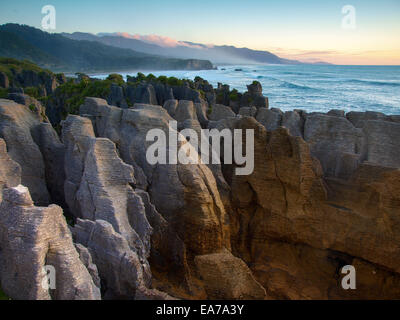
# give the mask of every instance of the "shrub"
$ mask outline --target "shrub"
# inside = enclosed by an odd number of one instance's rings
[[[156,80],[157,78],[157,77],[150,73],[150,74],[147,75],[146,80],[149,81]]]
[[[123,75],[117,74],[110,74],[107,78],[107,80],[111,81],[111,82],[121,86],[124,84],[124,80],[122,76]]]
[[[26,94],[37,99],[40,98],[39,88],[37,87],[26,87],[24,90],[25,94]]]
[[[216,100],[218,104],[222,104],[224,99],[224,94],[223,92],[219,92],[216,97]]]
[[[230,92],[229,96],[229,100],[232,101],[238,101],[239,99],[239,94],[237,90],[235,89],[234,89]]]
[[[169,77],[167,81],[167,84],[171,86],[180,86],[184,84],[184,81],[175,77]]]
[[[163,83],[163,84],[167,84],[168,80],[169,79],[165,76],[159,76],[157,79],[157,81]]]
[[[1,288],[0,289],[0,300],[10,300],[10,298],[3,292]]]
[[[139,72],[138,73],[136,79],[137,81],[142,82],[140,81],[145,81],[146,79],[146,77],[143,73]]]
[[[83,78],[78,84],[72,80],[70,80],[66,83],[61,85],[57,88],[55,97],[50,98],[64,101],[64,109],[62,115],[64,119],[68,114],[79,114],[79,108],[84,102],[85,97],[96,97],[106,99],[110,93],[110,89],[113,81],[108,79],[106,80],[96,80],[89,82],[85,81]]]
[[[4,98],[3,99],[7,98],[8,94],[8,90],[3,88],[0,88],[0,98]]]
[[[43,69],[39,67],[33,63],[27,60],[19,60],[11,58],[1,58],[0,56],[0,72],[4,72],[7,76],[11,84],[14,80],[14,74],[20,73],[24,70],[28,71],[32,71],[38,74],[47,75],[52,75],[54,74],[50,71],[51,70]]]
[[[75,74],[79,81],[91,82],[90,81],[90,77],[87,75],[83,73],[78,72],[76,73]]]
[[[206,95],[204,91],[200,89],[201,90],[198,90],[200,94],[201,98],[205,100],[206,99]]]

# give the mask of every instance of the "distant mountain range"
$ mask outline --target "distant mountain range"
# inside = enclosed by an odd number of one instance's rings
[[[302,62],[294,60],[285,59],[267,51],[259,51],[246,48],[239,48],[232,46],[221,46],[207,45],[183,41],[177,41],[173,39],[165,37],[132,35],[125,33],[100,33],[96,35],[88,33],[75,32],[71,34],[66,33],[62,33],[62,35],[71,39],[78,40],[94,41],[111,46],[128,49],[149,54],[153,54],[166,57],[170,57],[186,59],[190,58],[195,59],[202,59],[209,60],[215,64],[221,65],[226,64],[252,64],[256,63],[265,64],[301,64]]]
[[[56,71],[73,72],[77,71],[86,72],[95,72],[127,70],[141,70],[145,69],[150,70],[189,70],[212,69],[213,65],[210,61],[195,59],[185,59],[171,58],[148,53],[135,51],[128,48],[122,48],[108,45],[92,39],[84,39],[92,41],[80,41],[68,38],[60,34],[51,34],[29,26],[14,24],[5,24],[0,26],[0,57],[7,57],[19,59],[27,59],[37,64],[42,67]]]
[[[44,68],[57,72],[110,72],[144,70],[191,70],[212,69],[213,65],[242,64],[302,64],[300,61],[285,59],[267,51],[259,51],[246,48],[239,48],[232,46],[222,46],[208,45],[183,41],[177,41],[170,38],[153,35],[149,36],[133,35],[122,33],[105,33],[95,34],[76,32],[71,34],[65,33],[51,34],[29,26],[9,23],[0,26],[0,57],[6,57],[29,60]]]

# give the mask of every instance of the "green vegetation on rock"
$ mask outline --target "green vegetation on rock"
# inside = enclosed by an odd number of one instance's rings
[[[110,93],[110,89],[113,82],[113,80],[105,79],[107,80],[98,80],[88,81],[85,79],[83,79],[78,83],[71,79],[66,83],[61,85],[57,88],[57,93],[49,99],[62,99],[64,102],[64,118],[69,114],[78,114],[80,105],[84,103],[85,97],[96,97],[106,99]],[[41,99],[42,103],[46,104],[46,102]]]
[[[166,85],[175,86],[180,86],[184,84],[186,82],[188,82],[193,89],[193,81],[189,80],[179,79],[175,77],[171,77],[161,76],[157,77],[150,73],[147,76],[140,72],[139,71],[136,77],[127,75],[127,80],[128,84],[133,85],[138,85],[143,82],[161,83]]]
[[[28,87],[24,88],[24,93],[28,95],[37,99],[38,99],[42,96],[40,96],[39,88],[37,87]]]
[[[7,98],[8,94],[8,90],[3,88],[0,88],[0,98]]]
[[[238,101],[239,99],[239,94],[238,90],[234,89],[230,92],[229,96],[229,100],[232,101]]]
[[[7,76],[11,83],[14,79],[14,74],[17,74],[22,72],[23,71],[31,71],[36,73],[39,75],[52,75],[52,72],[48,70],[39,67],[35,64],[30,61],[26,60],[19,60],[12,58],[4,58],[0,57],[0,72],[4,72]]]
[[[124,80],[122,76],[123,75],[117,74],[110,74],[107,78],[106,80],[112,81],[111,82],[121,86],[124,84]]]
[[[224,93],[222,92],[218,92],[216,97],[216,101],[218,104],[222,104],[223,102],[224,97]]]
[[[10,300],[10,299],[2,290],[0,286],[0,288],[0,300]]]
[[[27,59],[35,62],[40,66],[56,71],[71,72],[80,71],[93,72],[97,71],[102,72],[127,69],[133,70],[134,69],[178,70],[187,69],[211,69],[214,67],[209,60],[182,59],[163,57],[139,52],[129,49],[115,47],[103,44],[99,42],[82,40],[83,41],[73,40],[56,33],[47,33],[35,28],[24,25],[13,24],[9,23],[0,26],[0,56],[21,59]]]

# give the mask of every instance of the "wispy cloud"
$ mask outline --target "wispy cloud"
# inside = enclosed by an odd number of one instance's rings
[[[147,43],[154,44],[164,47],[174,47],[181,46],[195,48],[201,48],[201,46],[182,41],[179,41],[175,39],[169,37],[156,35],[155,34],[147,35],[134,34],[130,34],[126,32],[114,32],[116,33],[109,34],[107,35],[119,36],[130,39],[134,39],[143,41]]]
[[[323,61],[333,63],[355,63],[364,59],[366,60],[370,60],[377,57],[382,60],[387,56],[389,60],[397,54],[392,50],[365,50],[355,51],[333,50],[306,50],[290,48],[272,47],[267,49],[267,50],[285,58],[299,60],[303,62],[319,62]]]

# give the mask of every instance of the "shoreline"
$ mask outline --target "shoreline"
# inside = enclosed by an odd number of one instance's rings
[[[151,74],[158,76],[164,75],[193,80],[198,76],[207,80],[215,87],[220,83],[229,85],[231,89],[237,89],[241,94],[247,90],[246,85],[255,80],[261,82],[266,94],[270,98],[271,105],[285,111],[296,109],[303,109],[309,112],[327,112],[331,109],[341,109],[347,112],[354,111],[375,111],[387,114],[400,114],[400,96],[399,92],[400,84],[399,72],[392,67],[368,66],[364,67],[350,66],[291,66],[252,66],[237,65],[212,71],[173,71],[169,72],[159,71],[150,71],[142,72],[146,75]],[[93,76],[103,80],[107,74],[97,74]],[[385,70],[391,70],[389,74],[384,76],[380,75]],[[125,80],[130,72],[122,73]],[[236,68],[242,69],[242,72],[234,72]]]
[[[308,113],[300,110],[282,111],[274,107],[258,81],[250,82],[243,93],[221,84],[215,88],[206,80],[198,77],[193,81],[139,74],[124,81],[121,75],[112,75],[102,82],[81,74],[77,80],[47,73],[31,66],[30,70],[21,71],[18,77],[3,78],[8,86],[6,99],[0,99],[0,169],[0,202],[0,233],[2,254],[1,287],[5,294],[13,299],[51,298],[49,290],[40,286],[41,277],[36,276],[47,262],[62,276],[53,296],[62,299],[137,299],[337,299],[376,299],[398,297],[400,278],[400,221],[400,115],[385,115],[375,112],[348,112],[333,109],[326,113]],[[178,133],[183,146],[195,146],[195,134],[204,130],[230,131],[224,138],[224,154],[217,163],[158,163],[161,147],[150,161],[146,152],[160,142],[166,152],[178,144]],[[338,282],[340,270],[346,270],[352,265],[357,272],[357,290],[344,291]],[[147,138],[150,130],[160,138],[153,143]],[[245,139],[235,139],[236,132],[247,134]],[[162,143],[171,132],[177,138]],[[15,273],[23,271],[26,277],[14,277]],[[225,143],[236,148],[226,151]],[[66,259],[39,259],[54,256]],[[230,159],[229,153],[240,152]],[[211,146],[220,146],[221,139]],[[195,160],[201,154],[194,152]]]

